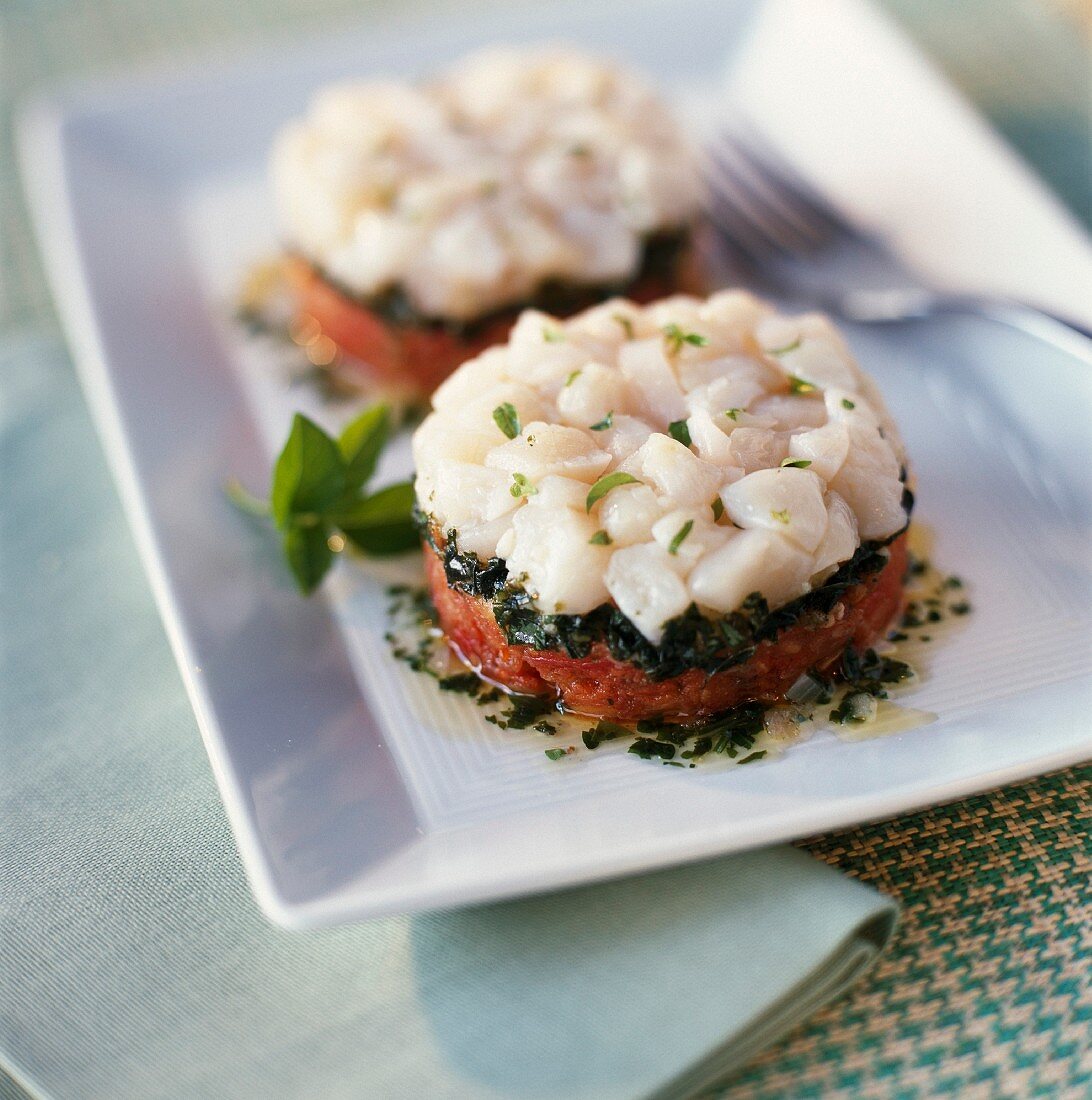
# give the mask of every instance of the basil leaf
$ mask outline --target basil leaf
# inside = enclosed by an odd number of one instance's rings
[[[275,465],[271,484],[270,505],[274,520],[280,528],[285,529],[293,516],[303,513],[320,513],[331,505],[343,494],[346,484],[346,466],[337,444],[316,424],[298,412],[294,418],[290,435]]]
[[[347,465],[346,491],[352,493],[360,489],[373,475],[380,455],[390,435],[391,421],[389,409],[385,404],[377,404],[368,408],[343,429],[338,442],[341,453]]]
[[[414,495],[412,483],[405,482],[389,486],[355,503],[348,508],[332,514],[330,518],[353,545],[366,553],[374,555],[391,555],[417,547],[421,540],[412,518]]]
[[[328,531],[324,525],[303,526],[291,524],[284,533],[284,552],[300,590],[305,596],[314,591],[331,566],[334,555],[328,544]]]
[[[641,484],[640,480],[627,473],[617,471],[600,478],[594,484],[587,495],[586,502],[586,511],[590,513],[592,507],[610,491],[619,486],[632,483]]]

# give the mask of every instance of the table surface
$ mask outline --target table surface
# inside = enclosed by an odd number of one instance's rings
[[[1092,858],[1087,834],[1092,812],[1092,768],[1085,766],[887,822],[802,841],[800,846],[900,899],[904,921],[893,945],[871,974],[843,1000],[829,1007],[757,1060],[723,1092],[726,1097],[874,1095],[908,1096],[1087,1095],[1092,1088],[1092,983],[1088,962],[1092,949]],[[314,31],[361,18],[361,0],[9,0],[0,7],[0,335],[56,328],[11,156],[11,106],[24,92],[60,77],[103,71],[234,41],[244,44],[256,32]],[[1092,147],[1086,101],[1089,4],[1030,0],[882,0],[886,8],[1079,214],[1092,224]],[[223,853],[224,873],[242,891],[242,875],[221,808],[211,799],[202,809],[209,848]],[[208,777],[197,728],[187,743],[174,749],[193,773]],[[377,19],[401,6],[390,0],[366,0]],[[0,1069],[0,1099],[23,1095]]]

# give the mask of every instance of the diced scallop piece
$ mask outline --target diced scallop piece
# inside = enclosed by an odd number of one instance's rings
[[[854,389],[860,374],[845,341],[827,318],[819,314],[806,314],[795,317],[768,317],[757,326],[755,335],[762,349],[785,373],[822,389],[830,387]]]
[[[507,349],[499,346],[488,349],[479,356],[465,364],[457,371],[448,377],[433,393],[431,399],[433,408],[437,410],[457,409],[475,399],[488,389],[509,380],[507,370],[508,356]]]
[[[788,453],[788,444],[787,437],[768,429],[743,426],[735,428],[731,434],[731,453],[734,464],[749,474],[761,470],[779,466]]]
[[[622,467],[650,485],[662,499],[676,507],[708,505],[721,483],[722,472],[715,466],[700,459],[686,446],[669,436],[657,433],[652,435]]]
[[[825,499],[828,516],[827,528],[822,539],[813,554],[813,584],[820,583],[835,570],[837,566],[851,558],[859,545],[859,535],[856,517],[847,502],[837,493],[829,492]]]
[[[584,366],[586,359],[582,350],[570,344],[567,340],[563,323],[550,315],[533,310],[525,310],[514,325],[509,340],[509,375],[552,395],[559,390],[573,371]]]
[[[609,451],[615,461],[621,460],[633,454],[653,433],[653,428],[643,420],[628,415],[614,415],[611,428],[596,433],[596,443]]]
[[[583,513],[589,486],[584,482],[561,476],[552,475],[543,478],[537,485],[536,506],[575,509]]]
[[[898,428],[871,380],[862,377],[859,389],[853,392],[835,389],[826,391],[824,395],[830,419],[844,421],[852,429],[867,427],[884,440],[900,465],[906,461],[905,448]]]
[[[753,347],[753,333],[756,326],[763,318],[772,313],[771,307],[745,290],[729,289],[712,294],[698,309],[701,320],[716,324],[718,331],[727,330],[736,340],[742,349],[749,350]]]
[[[722,415],[730,410],[734,411],[747,409],[751,403],[765,394],[766,390],[758,379],[748,372],[739,373],[715,378],[708,383],[697,387],[688,394],[686,399],[688,407],[691,411],[702,409],[715,416]]]
[[[701,317],[701,300],[695,297],[683,294],[677,294],[663,298],[647,307],[646,314],[649,321],[660,331],[670,325],[676,325],[685,332],[690,331],[697,325],[704,331],[708,326]]]
[[[507,561],[514,549],[515,545],[516,534],[513,526],[509,523],[503,534],[498,538],[496,548],[496,555],[501,558]]]
[[[499,545],[507,534],[512,530],[512,516],[502,516],[496,519],[479,524],[469,525],[465,524],[458,527],[458,543],[460,551],[473,553],[483,560],[487,560],[495,555],[503,557],[499,550]]]
[[[867,469],[848,460],[830,484],[832,489],[844,497],[857,518],[859,533],[862,540],[882,539],[896,533],[906,524],[907,516],[902,504],[903,484],[897,479]]]
[[[803,427],[818,428],[827,422],[827,411],[823,401],[819,396],[801,396],[789,394],[775,394],[764,397],[750,405],[748,411],[756,416],[764,417],[770,420],[774,429],[778,431],[795,431]]]
[[[773,609],[807,592],[812,566],[811,556],[781,534],[756,528],[734,532],[723,546],[702,557],[689,576],[689,587],[697,604],[719,612],[727,612],[738,609],[749,595],[759,591]]]
[[[714,525],[710,507],[698,509],[680,509],[667,513],[652,526],[651,531],[654,541],[667,551],[673,563],[673,568],[683,576],[687,575],[704,554],[722,545],[730,535],[728,530]]]
[[[729,435],[719,428],[710,414],[701,408],[691,413],[687,421],[687,425],[693,448],[703,460],[723,466],[732,464],[734,460],[732,456]]]
[[[413,441],[413,454],[417,470],[436,469],[449,461],[475,463],[481,463],[490,448],[497,444],[497,431],[494,423],[476,424],[466,423],[453,411],[449,413],[433,412],[423,421],[414,434]]]
[[[636,327],[642,316],[641,308],[626,299],[614,298],[593,307],[578,315],[570,325],[575,326],[581,340],[586,336],[617,345],[637,334]]]
[[[625,484],[614,489],[605,497],[600,505],[599,518],[602,526],[616,545],[624,546],[647,540],[652,526],[662,514],[662,509],[654,493],[648,486],[641,484]]]
[[[446,462],[435,473],[435,484],[444,508],[445,521],[457,527],[491,521],[512,511],[520,501],[510,493],[511,477],[500,470],[488,469],[480,465],[460,462]]]
[[[781,383],[778,371],[753,358],[741,355],[732,354],[716,356],[705,360],[680,360],[677,365],[679,380],[685,390],[693,391],[718,379],[728,379],[742,395],[748,392],[751,396],[744,396],[739,408],[766,391],[778,388]]]
[[[861,469],[874,472],[878,475],[897,478],[900,471],[900,466],[889,441],[884,436],[879,425],[872,423],[849,423],[848,428],[850,439],[850,452],[846,462]]]
[[[535,389],[517,382],[504,382],[481,391],[478,396],[467,400],[457,409],[452,409],[450,415],[465,425],[471,425],[487,430],[492,426],[493,442],[497,443],[505,438],[501,428],[497,425],[494,414],[499,407],[506,404],[512,405],[515,409],[521,425],[540,420],[548,413],[546,404]]]
[[[628,342],[621,347],[619,354],[619,368],[630,388],[631,404],[634,410],[655,426],[662,428],[673,421],[685,418],[688,412],[684,397],[665,353],[663,338],[652,338]]]
[[[759,471],[748,475],[724,490],[723,498],[727,514],[739,527],[771,530],[790,539],[809,553],[815,550],[824,535],[827,524],[827,515],[823,497],[825,487],[821,479],[809,470],[789,467]]]
[[[590,542],[596,530],[595,523],[582,513],[568,508],[559,509],[540,503],[538,497],[532,497],[516,513],[513,520],[514,537],[506,558],[509,574],[514,577],[525,576],[527,589],[534,594],[541,609],[550,613],[584,614],[608,600],[608,592],[603,579],[611,553],[610,549]]]
[[[536,483],[543,478],[555,474],[591,483],[604,471],[611,461],[609,452],[599,449],[588,433],[575,428],[535,421],[524,426],[522,435],[492,449],[485,457],[485,465],[493,469],[502,470],[509,474],[519,473]]]
[[[845,461],[849,451],[850,439],[849,432],[843,423],[831,422],[819,428],[792,435],[789,439],[789,456],[793,459],[811,462],[809,469],[828,482],[835,477]]]
[[[653,645],[661,641],[665,624],[685,611],[692,600],[687,585],[674,569],[671,557],[665,549],[655,543],[648,542],[617,549],[611,556],[605,577],[606,587],[617,606]]]
[[[558,410],[567,424],[586,429],[602,421],[610,414],[623,414],[627,411],[628,397],[626,383],[620,372],[597,362],[589,362],[560,390],[556,399]]]

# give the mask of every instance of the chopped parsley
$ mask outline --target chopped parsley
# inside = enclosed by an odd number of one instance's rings
[[[564,342],[565,338],[564,332],[558,329],[553,329],[545,326],[542,331],[543,340],[548,343]]]
[[[797,337],[795,340],[788,344],[778,348],[767,349],[767,354],[775,356],[780,356],[791,352],[798,349],[801,345],[802,341],[802,337]]]
[[[628,727],[602,719],[595,726],[582,732],[582,741],[589,750],[596,750],[603,742],[629,736],[631,731]]]
[[[611,318],[621,326],[625,334],[626,340],[634,340],[635,332],[632,320],[621,313],[614,313]]]
[[[553,748],[545,750],[546,757],[553,761],[559,760],[567,754],[569,750],[562,748]]]
[[[627,473],[620,471],[603,476],[594,483],[587,495],[586,502],[586,511],[590,513],[592,507],[613,489],[619,486],[627,484],[642,484],[637,478]]]
[[[601,420],[594,424],[589,426],[589,430],[594,431],[602,431],[610,429],[613,424],[613,410],[610,410]]]
[[[646,760],[656,757],[666,760],[673,759],[677,747],[669,742],[647,737],[640,737],[635,739],[628,749],[629,753],[635,754]]]
[[[685,344],[697,347],[708,346],[709,338],[696,332],[686,332],[674,323],[669,323],[663,327],[662,331],[665,339],[665,343],[670,354],[677,354]]]
[[[692,443],[687,421],[685,419],[671,422],[668,427],[668,432],[671,437],[685,446],[690,447]]]
[[[680,529],[673,538],[668,548],[669,555],[677,555],[679,548],[690,533],[694,524],[694,520],[688,520]]]
[[[960,601],[960,602],[950,605],[949,609],[953,614],[961,616],[969,613],[973,609],[968,601]]]
[[[746,411],[738,407],[734,407],[724,411],[724,415],[734,421],[738,421],[739,414]]]
[[[513,497],[518,498],[537,494],[538,490],[529,480],[526,476],[518,472],[513,472],[513,483],[510,488],[510,492]]]
[[[781,523],[787,526],[790,522],[790,512],[786,509],[780,510],[771,510],[770,514],[772,518]]]
[[[713,501],[711,506],[714,522],[718,522],[723,515],[725,510],[725,507],[722,499],[718,496]]]
[[[852,410],[856,407],[855,403],[847,398],[842,398],[841,403],[842,407],[847,410]]]
[[[498,406],[493,411],[493,420],[505,436],[510,439],[516,438],[521,433],[521,425],[519,415],[512,403],[506,402]]]
[[[583,369],[576,369],[569,374],[565,382],[565,387],[571,386],[576,379],[581,375]]]
[[[764,758],[767,754],[766,750],[758,750],[760,751],[753,752],[739,760],[739,765],[743,765],[758,761]]]
[[[781,468],[796,468],[803,469],[808,467],[812,464],[811,460],[801,459],[793,459],[787,458],[781,462]]]
[[[592,545],[608,546],[612,544],[612,540],[606,530],[599,530],[587,541]]]
[[[789,384],[790,392],[795,395],[806,395],[811,394],[817,391],[817,386],[794,375],[789,375]]]

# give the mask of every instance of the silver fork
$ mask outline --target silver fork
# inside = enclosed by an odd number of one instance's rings
[[[997,320],[1054,344],[1092,364],[1092,330],[1040,307],[1004,297],[946,293],[932,288],[898,259],[881,240],[851,223],[792,168],[773,148],[750,129],[721,130],[705,150],[705,179],[710,219],[733,261],[769,292],[812,305],[845,320],[866,323],[891,323],[944,314],[970,314]]]

